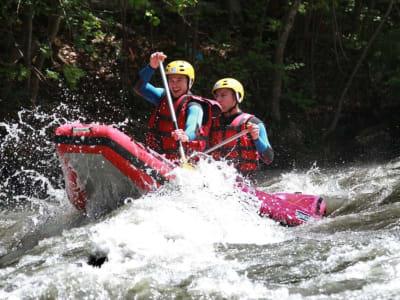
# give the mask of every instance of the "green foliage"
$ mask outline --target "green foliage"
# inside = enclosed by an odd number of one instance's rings
[[[45,70],[47,71],[45,71],[48,78],[49,78],[53,80],[58,80],[59,78],[59,73],[57,72],[52,71],[48,69]]]
[[[376,42],[372,45],[369,53],[371,53],[374,60],[377,60],[377,63],[381,64],[384,63],[388,67],[397,66],[397,63],[400,56],[400,29],[396,28],[387,32],[385,35],[378,36]]]
[[[281,102],[282,113],[310,110],[318,98],[321,105],[333,107],[356,63],[387,7],[388,1],[376,1],[372,9],[369,1],[361,1],[360,20],[353,20],[357,1],[322,0],[318,1],[302,0],[286,46],[284,65],[274,65],[273,60],[275,48],[286,13],[293,1],[238,1],[239,6],[236,10],[229,6],[232,1],[214,1],[180,0],[157,1],[153,0],[99,1],[79,0],[31,1],[3,0],[0,10],[0,78],[5,86],[12,81],[21,87],[30,74],[23,56],[17,54],[24,51],[26,24],[27,5],[31,3],[34,14],[32,35],[34,40],[32,58],[41,53],[47,58],[43,66],[44,73],[49,80],[57,80],[63,76],[71,89],[77,89],[80,81],[86,74],[85,70],[102,69],[97,75],[117,79],[123,66],[129,70],[132,82],[150,53],[155,50],[168,51],[168,56],[191,60],[193,51],[202,53],[204,58],[200,61],[194,61],[196,72],[195,90],[200,90],[202,95],[211,98],[210,89],[217,79],[228,76],[236,78],[243,83],[246,94],[242,109],[263,114],[268,108],[274,83],[273,75],[276,70],[282,72],[283,80]],[[400,41],[399,19],[394,7],[392,14],[368,52],[368,56],[354,79],[346,103],[369,101],[373,96],[383,103],[396,98],[396,92],[400,90],[400,72],[398,65],[400,54]],[[59,63],[55,52],[62,46],[48,45],[48,17],[54,14],[61,4],[63,20],[57,37],[74,56],[62,56],[67,60],[72,57],[79,62],[79,69],[76,65],[65,66],[61,72],[54,63]],[[122,11],[126,8],[126,25],[129,29],[124,36],[120,28]],[[131,60],[122,46],[123,35],[126,39],[126,44],[133,52],[135,57]],[[194,37],[198,37],[198,45],[194,43]],[[37,44],[44,45],[37,49]]]
[[[298,111],[299,109],[303,111],[307,111],[313,108],[317,100],[315,97],[308,95],[308,94],[305,89],[300,89],[296,90],[290,90],[285,92],[282,96],[282,100],[286,100],[290,102],[293,106],[295,108],[292,110]]]
[[[81,69],[78,67],[74,65],[64,65],[63,69],[62,71],[67,82],[71,90],[77,90],[77,85],[79,81],[82,77],[86,76],[86,72],[85,72]]]
[[[186,9],[194,7],[197,4],[198,0],[171,0],[170,3],[171,3],[170,10],[179,14],[183,14]]]
[[[12,12],[16,10],[16,1],[14,0],[3,0],[1,5],[0,8],[0,23],[6,26],[12,26],[16,23],[18,19],[18,15]]]
[[[105,33],[102,31],[101,24],[99,20],[89,8],[89,4],[85,1],[77,0],[64,0],[62,3],[66,16],[65,20],[68,25],[71,29],[74,40],[77,47],[91,53],[95,52],[91,43],[93,39],[104,37]]]
[[[28,78],[28,77],[30,73],[29,69],[24,66],[24,65],[20,63],[15,65],[11,64],[7,64],[1,67],[0,68],[0,74],[9,82],[14,81],[21,82]]]
[[[40,50],[40,51],[45,58],[48,58],[52,56],[52,51],[49,45],[47,44],[43,44],[45,45],[41,45]]]
[[[152,9],[148,10],[146,10],[145,15],[145,17],[149,19],[150,23],[154,26],[158,26],[160,23],[160,19],[155,15],[155,11]]]
[[[267,20],[268,24],[267,27],[268,31],[275,32],[279,31],[279,30],[281,26],[281,21],[278,19],[272,18],[268,18]]]
[[[149,7],[151,4],[149,0],[129,0],[128,5],[129,3],[129,6],[138,10],[143,7]]]
[[[397,69],[390,73],[389,74],[389,79],[387,82],[388,85],[393,88],[397,90],[398,91],[400,91],[400,67],[397,67]]]
[[[304,15],[305,14],[307,13],[306,3],[300,3],[298,10],[299,13]]]
[[[294,62],[296,63],[292,63],[285,66],[284,69],[287,71],[294,71],[299,69],[305,66],[305,64],[301,62],[300,63]]]
[[[299,12],[303,14],[307,12],[308,11],[319,10],[323,11],[330,12],[332,5],[335,7],[338,5],[338,0],[321,0],[317,1],[306,1],[299,6]],[[346,2],[353,2],[354,4],[354,1],[351,0]]]

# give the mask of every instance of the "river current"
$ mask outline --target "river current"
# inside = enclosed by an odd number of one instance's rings
[[[14,123],[0,122],[0,176],[0,299],[400,299],[400,157],[377,163],[347,164],[332,168],[320,168],[317,162],[307,170],[267,171],[258,179],[257,188],[268,193],[283,192],[300,192],[322,196],[327,203],[328,216],[321,221],[312,222],[296,227],[284,227],[269,218],[261,218],[257,213],[259,201],[232,189],[237,174],[232,168],[221,163],[201,162],[195,170],[176,169],[176,179],[155,192],[136,199],[127,198],[123,206],[99,219],[90,219],[76,211],[67,199],[61,170],[52,139],[53,131],[57,126],[72,121],[86,122],[79,115],[79,111],[69,110],[64,104],[48,112],[22,110]],[[126,120],[113,125],[123,130],[130,123]]]

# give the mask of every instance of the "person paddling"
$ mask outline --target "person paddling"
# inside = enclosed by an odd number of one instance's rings
[[[156,105],[156,107],[149,121],[149,131],[146,137],[146,145],[161,154],[165,154],[166,158],[173,160],[179,159],[178,146],[176,141],[180,140],[182,142],[185,152],[200,151],[204,151],[208,145],[209,132],[211,127],[212,117],[220,112],[220,105],[215,101],[191,94],[190,90],[193,85],[195,77],[194,69],[191,64],[186,61],[178,60],[170,62],[166,67],[165,74],[167,75],[168,85],[172,98],[178,126],[175,130],[171,115],[165,89],[154,87],[150,82],[155,70],[159,67],[159,61],[163,62],[167,56],[162,52],[156,52],[150,55],[150,62],[139,72],[139,79],[135,85],[135,92],[146,100]]]
[[[239,105],[244,100],[244,90],[242,84],[234,78],[224,78],[217,81],[213,86],[212,93],[217,102],[221,105],[222,113],[213,120],[210,132],[210,147],[214,146],[222,142],[226,139],[242,131],[247,129],[248,133],[233,141],[224,145],[213,152],[213,158],[217,160],[225,158],[234,162],[235,166],[242,174],[247,175],[258,169],[260,157],[264,163],[269,164],[273,161],[274,156],[274,152],[269,142],[265,126],[262,121],[253,115],[245,113],[240,110]]]

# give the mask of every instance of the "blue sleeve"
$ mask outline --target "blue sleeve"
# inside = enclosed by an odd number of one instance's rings
[[[139,79],[136,83],[134,88],[135,92],[146,100],[156,105],[158,104],[164,93],[164,89],[162,88],[157,88],[153,86],[153,85],[149,83],[153,75],[155,70],[148,65],[147,65],[140,71],[139,75]]]
[[[266,129],[263,123],[259,123],[257,124],[260,130],[259,133],[259,138],[255,141],[254,141],[258,152],[261,158],[264,162],[268,164],[271,163],[274,157],[274,153],[272,148],[269,142]]]
[[[196,133],[199,129],[202,123],[203,115],[203,110],[200,104],[196,105],[190,105],[187,110],[187,116],[185,134],[189,136],[189,141],[191,141],[196,138]]]

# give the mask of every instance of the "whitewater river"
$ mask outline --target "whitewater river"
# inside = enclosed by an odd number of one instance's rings
[[[230,167],[203,162],[194,171],[185,169],[176,171],[176,179],[159,190],[135,200],[127,199],[125,205],[100,219],[93,220],[79,214],[68,202],[59,163],[51,140],[53,129],[74,117],[61,118],[55,113],[21,111],[15,123],[0,123],[1,136],[0,235],[0,299],[305,299],[400,299],[400,158],[378,163],[345,165],[335,168],[324,169],[318,167],[318,162],[307,170],[267,171],[257,184],[258,189],[269,193],[280,192],[300,192],[321,195],[327,203],[329,215],[323,220],[295,227],[283,227],[271,219],[258,217],[257,212],[259,201],[232,189],[236,174]],[[124,128],[127,122],[114,125]]]

